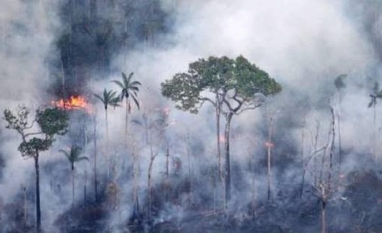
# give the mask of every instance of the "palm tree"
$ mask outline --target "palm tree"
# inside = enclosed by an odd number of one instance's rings
[[[85,156],[81,156],[81,150],[83,149],[77,146],[72,146],[69,151],[62,150],[58,150],[63,153],[67,158],[71,165],[72,177],[72,208],[74,204],[75,190],[75,179],[74,168],[75,170],[74,164],[77,162],[85,160],[88,161],[90,160]]]
[[[379,89],[379,83],[376,81],[375,80],[374,86],[372,90],[372,93],[368,95],[372,98],[371,99],[368,105],[368,108],[373,107],[373,123],[374,127],[373,138],[373,154],[375,158],[376,156],[376,110],[377,100],[378,98],[382,98],[382,90]]]
[[[120,99],[122,102],[124,98],[125,100],[126,113],[125,124],[125,135],[127,135],[128,127],[128,113],[129,115],[131,109],[130,100],[129,96],[133,100],[138,109],[140,108],[139,103],[137,100],[137,95],[139,91],[139,86],[142,84],[138,81],[134,81],[133,82],[132,77],[134,73],[130,73],[128,77],[122,71],[122,82],[117,80],[115,80],[111,81],[118,85],[121,89],[120,95]]]
[[[109,149],[109,142],[108,123],[108,114],[107,109],[108,111],[108,106],[118,107],[119,105],[119,98],[116,93],[116,92],[111,90],[107,91],[105,88],[102,96],[98,95],[99,94],[94,94],[94,96],[100,100],[103,103],[105,111],[105,115],[106,135],[106,157],[108,161],[109,159],[108,153]],[[109,169],[109,164],[108,166],[108,171]]]

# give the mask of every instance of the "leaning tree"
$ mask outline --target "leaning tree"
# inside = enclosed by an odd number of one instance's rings
[[[39,167],[39,159],[40,153],[49,149],[53,144],[55,135],[63,135],[67,132],[68,124],[68,116],[66,112],[58,108],[37,109],[35,117],[32,121],[29,116],[30,110],[24,106],[19,106],[17,112],[15,113],[8,109],[4,110],[4,119],[7,123],[6,128],[15,130],[20,135],[22,140],[18,148],[24,158],[33,158],[35,163],[36,185],[35,189],[36,195],[36,215],[37,225],[36,223],[37,232],[41,232],[41,219],[40,196]],[[33,126],[35,121],[39,126]]]
[[[235,59],[231,59],[227,57],[209,57],[207,60],[201,59],[190,64],[187,72],[174,74],[173,78],[162,83],[162,95],[169,98],[177,103],[176,108],[193,113],[197,113],[199,108],[206,102],[212,104],[216,111],[217,129],[218,154],[220,150],[219,141],[220,115],[224,116],[226,120],[224,134],[225,162],[224,171],[225,199],[230,200],[231,177],[230,170],[230,129],[233,116],[238,115],[247,110],[255,109],[263,103],[257,97],[259,93],[265,96],[277,94],[282,90],[281,85],[271,78],[266,72],[262,70],[242,56],[240,56]]]

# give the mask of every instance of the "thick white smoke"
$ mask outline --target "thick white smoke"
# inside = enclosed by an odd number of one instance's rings
[[[206,1],[162,0],[162,7],[175,18],[171,33],[155,37],[164,46],[148,48],[145,42],[134,51],[122,51],[112,62],[112,69],[127,73],[134,72],[134,79],[141,81],[142,85],[139,95],[141,111],[133,111],[129,119],[138,119],[142,113],[170,107],[170,120],[176,123],[168,127],[171,148],[182,160],[184,164],[188,163],[184,157],[185,137],[188,133],[199,143],[204,143],[204,153],[192,154],[193,173],[197,176],[200,165],[216,163],[215,134],[213,111],[206,105],[198,116],[184,113],[174,108],[174,104],[163,99],[160,94],[160,83],[172,77],[175,73],[187,70],[190,62],[210,56],[222,56],[235,57],[241,54],[266,71],[284,86],[285,91],[276,99],[281,112],[293,112],[295,95],[308,96],[312,102],[317,102],[339,74],[348,73],[348,88],[345,92],[341,108],[343,119],[343,146],[361,151],[370,148],[368,140],[372,132],[372,111],[366,108],[369,90],[358,86],[365,84],[363,79],[367,69],[373,69],[377,62],[372,46],[355,20],[346,12],[349,1],[281,0],[270,1],[262,0],[244,0],[232,1],[210,0]],[[58,57],[52,46],[60,28],[57,3],[45,0],[27,2],[19,0],[3,0],[0,9],[0,110],[16,107],[20,102],[32,107],[38,107],[45,99],[45,91],[50,85],[47,61]],[[33,173],[32,161],[24,161],[17,150],[19,139],[15,133],[4,129],[4,122],[0,122],[0,129],[3,141],[0,150],[6,161],[4,176],[0,184],[0,200],[5,203],[9,202]],[[257,126],[265,123],[261,110],[255,110],[234,119],[233,128],[239,128],[238,136],[232,140],[232,160],[244,164],[256,154],[256,162],[263,155],[264,141]],[[131,153],[119,153],[124,141],[124,106],[109,110],[110,154],[119,156],[119,161],[132,162]],[[101,104],[97,103],[97,121],[99,141],[99,156],[105,155],[104,111]],[[314,129],[316,116],[322,116],[323,136],[330,121],[327,110],[317,109],[307,114],[307,130]],[[148,148],[140,148],[139,162],[141,169],[139,180],[141,191],[147,187]],[[89,89],[95,93],[101,94],[104,88],[119,90],[109,81],[122,78],[119,74],[101,80],[88,82]],[[155,161],[153,178],[156,182],[162,179],[165,166],[165,158],[163,150]],[[132,183],[123,183],[120,188],[125,196],[120,199],[131,210]],[[111,224],[122,223],[130,213],[124,212],[111,220]],[[59,203],[59,199],[46,192],[45,196],[52,203]],[[299,138],[301,128],[296,127],[291,132],[291,137]],[[138,138],[142,132],[136,127],[130,126],[133,135],[137,130]],[[245,182],[250,183],[251,174],[247,174]],[[261,180],[258,190],[265,190]],[[69,206],[65,202],[62,211]]]
[[[59,25],[57,16],[52,12],[57,12],[58,8],[57,2],[40,0],[36,1],[5,0],[0,3],[0,107],[1,114],[5,108],[16,109],[17,105],[24,104],[32,109],[31,114],[34,115],[34,109],[47,102],[46,91],[50,84],[48,64],[48,60],[53,58],[57,55],[52,44],[56,37],[55,33]],[[29,182],[34,182],[29,178],[34,176],[33,161],[23,159],[17,149],[21,139],[18,134],[10,130],[5,130],[5,123],[2,119],[0,122],[1,140],[0,150],[2,155],[5,160],[5,167],[2,172],[3,176],[0,185],[0,202],[7,204],[21,191],[23,186],[29,186]],[[0,208],[0,219],[4,210]],[[0,220],[0,225],[4,224]]]

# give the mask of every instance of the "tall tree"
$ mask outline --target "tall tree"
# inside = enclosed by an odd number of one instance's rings
[[[374,107],[373,108],[373,127],[374,125],[373,134],[373,155],[376,159],[376,132],[377,128],[376,123],[376,111],[377,99],[378,99],[382,98],[382,91],[379,87],[379,84],[376,80],[375,82],[371,94],[369,94],[370,98],[371,98],[369,104],[368,103],[368,108]]]
[[[81,150],[83,149],[77,146],[71,146],[70,150],[68,151],[60,149],[62,150],[58,150],[65,155],[69,162],[71,166],[72,178],[72,208],[74,204],[75,194],[75,163],[85,160],[88,161],[90,160],[85,156],[81,156]]]
[[[108,92],[105,88],[102,96],[98,95],[99,94],[94,94],[94,96],[100,100],[103,103],[105,111],[105,116],[106,136],[106,158],[108,162],[108,174],[110,169],[109,164],[109,154],[108,156],[109,150],[109,139],[108,120],[108,107],[110,106],[115,107],[119,106],[119,99],[115,91],[109,90]]]
[[[164,145],[165,139],[165,132],[166,128],[169,124],[168,117],[168,113],[165,111],[158,111],[160,112],[153,112],[146,113],[142,115],[142,121],[137,119],[132,121],[134,124],[145,127],[145,130],[147,134],[147,141],[150,151],[150,161],[148,167],[148,174],[147,178],[148,190],[148,204],[147,208],[148,212],[148,218],[151,219],[152,211],[152,195],[153,197],[152,188],[152,172],[155,160],[159,154],[161,149]],[[154,119],[151,119],[149,113],[153,114],[157,113],[158,117],[157,115]]]
[[[139,103],[137,99],[137,95],[139,91],[139,86],[142,84],[138,81],[134,81],[133,82],[132,77],[134,73],[130,73],[128,77],[122,71],[122,82],[117,80],[113,80],[112,82],[113,82],[119,86],[121,90],[120,95],[120,99],[122,102],[125,98],[126,117],[125,115],[125,135],[127,135],[128,127],[128,115],[131,111],[131,107],[130,100],[132,99],[139,110]]]
[[[345,82],[344,81],[347,76],[346,74],[341,74],[335,79],[334,84],[337,91],[338,101],[337,100],[338,106],[337,114],[338,130],[338,144],[339,162],[339,166],[340,168],[342,162],[342,158],[341,135],[341,109],[342,95],[342,91],[346,86]]]
[[[263,103],[255,96],[260,93],[266,96],[276,94],[281,91],[281,85],[273,79],[264,71],[252,64],[241,55],[235,59],[231,59],[227,57],[216,58],[210,56],[207,60],[201,59],[190,64],[188,72],[180,73],[176,74],[173,78],[162,83],[162,95],[178,103],[176,107],[182,110],[189,111],[192,113],[197,113],[199,108],[206,102],[210,103],[223,114],[226,120],[224,135],[225,161],[224,171],[225,189],[225,196],[228,201],[230,198],[231,178],[230,155],[230,132],[233,115],[238,115],[245,111],[259,107]],[[215,99],[210,97],[215,95]]]
[[[35,163],[36,185],[35,189],[36,195],[36,228],[37,232],[41,232],[41,218],[40,195],[40,189],[39,160],[40,152],[48,150],[53,144],[56,135],[63,135],[67,132],[68,124],[68,116],[66,112],[58,108],[54,108],[38,109],[33,120],[29,118],[30,110],[24,106],[19,106],[16,113],[15,113],[8,109],[4,110],[4,119],[7,123],[6,128],[15,130],[21,137],[22,141],[19,146],[18,149],[21,153],[23,157],[29,158],[33,158]],[[34,127],[34,122],[37,122],[39,130]]]
[[[272,149],[274,146],[273,141],[272,143],[274,120],[274,113],[268,112],[267,110],[266,118],[267,116],[268,130],[268,136],[267,141],[265,144],[265,145],[267,149],[267,196],[268,202],[271,198],[272,176],[271,169]]]

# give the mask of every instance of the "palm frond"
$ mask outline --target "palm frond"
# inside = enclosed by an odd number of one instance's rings
[[[382,98],[382,90],[381,90],[377,93],[376,94],[377,99],[378,98]]]
[[[89,161],[89,159],[85,156],[83,156],[78,158],[77,157],[76,162],[83,161]]]
[[[124,86],[121,82],[117,80],[112,80],[114,81],[110,81],[116,84],[121,88],[122,88],[123,90]]]
[[[136,119],[132,120],[131,121],[131,122],[138,125],[142,125],[141,121],[140,121]]]
[[[373,96],[370,102],[369,101],[368,108],[369,108],[375,105],[376,105],[376,98],[374,97]]]
[[[82,150],[82,148],[77,146],[72,146],[71,149],[71,153],[73,157],[78,157],[80,154]]]
[[[373,94],[377,94],[380,90],[379,89],[379,85],[378,81],[375,81],[373,88]]]
[[[103,98],[99,95],[98,94],[94,94],[94,96],[100,100],[104,105],[105,103],[105,102]]]
[[[140,108],[140,106],[138,101],[134,95],[132,95],[132,98],[136,105],[139,110]]]
[[[138,84],[138,86],[142,84],[138,81],[134,81],[129,85],[133,86],[137,86]]]
[[[344,80],[347,76],[347,74],[342,74],[340,75],[336,78],[334,82],[335,86],[338,90],[346,87],[346,85],[344,81]]]
[[[123,88],[127,86],[128,82],[128,79],[125,73],[123,71],[122,74],[122,78],[124,87]]]
[[[130,84],[130,81],[132,77],[134,74],[132,71],[129,75],[128,80],[127,78],[127,83]]]
[[[142,84],[138,81],[132,81],[132,78],[134,74],[132,71],[128,76],[123,72],[122,73],[122,83],[121,81],[113,80],[112,82],[116,83],[122,90],[121,91],[119,95],[119,100],[122,101],[126,98],[127,99],[131,96],[133,100],[138,108],[139,109],[140,108],[139,103],[137,100],[137,94],[139,91],[139,86]],[[118,104],[112,101],[110,101],[112,97],[109,101],[109,102],[113,102],[112,106],[119,106],[119,102]]]
[[[71,159],[69,153],[67,151],[60,149],[59,152],[63,153],[67,158],[71,163]]]
[[[135,91],[133,92],[139,92],[139,88],[135,86],[130,86],[129,89]],[[136,94],[137,93],[135,93],[135,94]]]

